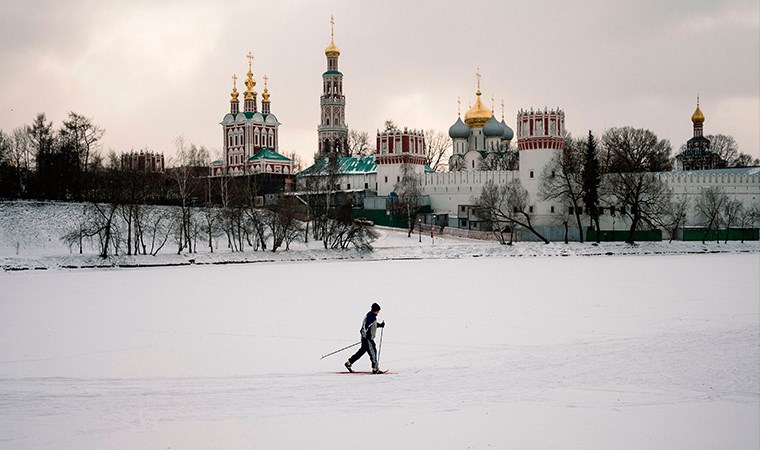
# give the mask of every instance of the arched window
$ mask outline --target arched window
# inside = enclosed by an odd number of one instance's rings
[[[254,144],[257,146],[261,145],[260,144],[260,132],[258,128],[256,128],[254,134]]]
[[[274,145],[274,138],[273,131],[270,129],[268,133],[268,145],[271,149]]]

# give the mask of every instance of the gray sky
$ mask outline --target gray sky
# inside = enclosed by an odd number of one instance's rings
[[[757,0],[693,1],[546,0],[539,2],[513,1],[291,1],[137,2],[40,1],[6,2],[0,8],[0,128],[7,132],[32,121],[36,113],[45,112],[58,128],[69,110],[86,115],[106,130],[103,145],[119,152],[147,147],[172,157],[175,137],[221,152],[221,119],[228,110],[233,72],[243,79],[247,70],[246,52],[253,51],[258,93],[263,89],[262,75],[268,74],[273,113],[280,119],[280,152],[298,151],[309,164],[316,149],[322,74],[326,65],[324,49],[329,43],[329,17],[333,14],[347,101],[348,127],[374,134],[387,118],[410,128],[434,128],[445,132],[457,118],[457,97],[462,97],[462,113],[474,99],[476,68],[480,67],[485,103],[495,96],[497,117],[504,98],[506,122],[513,126],[518,109],[560,107],[565,110],[567,129],[577,136],[625,125],[646,128],[671,141],[675,152],[692,134],[691,116],[699,93],[707,133],[734,135],[742,151],[760,158],[760,4]]]

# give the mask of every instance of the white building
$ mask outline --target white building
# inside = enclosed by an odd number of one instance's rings
[[[569,213],[569,206],[549,201],[540,201],[540,178],[546,164],[564,147],[565,113],[562,109],[520,110],[516,116],[517,150],[512,149],[513,130],[503,120],[496,119],[493,110],[486,108],[481,99],[480,78],[479,72],[474,105],[448,129],[452,141],[452,155],[449,160],[450,173],[435,173],[425,166],[425,145],[422,133],[410,129],[377,131],[377,154],[369,157],[351,157],[343,155],[336,146],[337,170],[329,190],[364,191],[361,196],[353,195],[354,200],[361,197],[366,215],[376,218],[389,214],[397,183],[401,182],[402,166],[406,165],[419,175],[421,191],[424,197],[422,204],[430,207],[429,214],[448,218],[446,225],[456,228],[473,226],[473,206],[487,183],[504,184],[518,179],[529,193],[531,204],[529,208],[536,228],[550,240],[562,239],[564,235],[563,217]],[[693,205],[706,189],[722,189],[730,198],[740,200],[748,209],[760,203],[760,168],[743,168],[691,171],[664,172],[655,174],[677,194],[689,196]],[[344,108],[345,100],[342,94],[342,73],[338,81],[328,69],[322,101],[323,120],[320,129],[320,145],[317,155],[317,163],[299,174],[299,190],[326,173],[325,151],[323,133],[327,132],[325,118],[337,117],[329,113],[335,105],[325,103],[325,95],[332,91],[339,94],[338,125],[345,126]],[[630,225],[622,211],[609,204],[600,215],[600,229],[606,232],[627,229]],[[332,40],[327,50],[328,68],[337,69],[337,51]],[[686,225],[698,225],[700,219],[692,211]],[[574,225],[570,230],[570,238],[577,240],[581,231]],[[532,234],[518,231],[518,239],[528,240],[535,239]],[[589,218],[585,215],[583,226],[589,226]],[[330,86],[339,81],[338,88]]]

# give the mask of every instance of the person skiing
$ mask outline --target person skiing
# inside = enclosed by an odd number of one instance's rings
[[[366,353],[368,353],[372,364],[372,373],[376,374],[380,372],[377,357],[377,352],[374,340],[377,328],[383,328],[385,325],[384,321],[380,323],[377,322],[377,317],[381,309],[378,303],[373,303],[370,310],[365,317],[360,330],[361,340],[361,348],[344,363],[349,372],[353,372],[352,365]]]

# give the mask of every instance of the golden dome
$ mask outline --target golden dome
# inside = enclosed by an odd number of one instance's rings
[[[239,95],[237,90],[236,85],[237,76],[233,74],[233,89],[231,93],[231,101],[234,102],[238,102],[238,97]]]
[[[334,19],[331,15],[331,43],[326,47],[325,52],[326,57],[338,57],[340,54],[340,49],[335,45],[334,40]]]
[[[482,102],[480,89],[476,93],[476,103],[469,109],[465,115],[465,123],[470,127],[481,127],[494,115]]]
[[[265,74],[263,78],[264,80],[264,89],[262,93],[262,101],[268,103],[270,102],[270,96],[267,85],[268,78]]]
[[[253,77],[253,74],[249,66],[249,70],[247,74],[247,78],[245,84],[247,88],[245,92],[245,99],[253,99],[257,93],[254,89],[256,82]]]
[[[325,50],[325,55],[328,57],[338,57],[340,54],[340,49],[335,45],[333,41],[332,40],[330,44]]]
[[[705,118],[699,107],[699,105],[697,105],[697,107],[691,118],[692,122],[696,124],[697,123],[703,123],[705,119]]]

